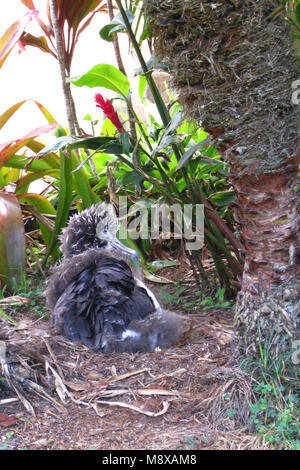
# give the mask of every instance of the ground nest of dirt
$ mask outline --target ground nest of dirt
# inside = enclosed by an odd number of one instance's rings
[[[249,416],[249,404],[252,398],[251,380],[243,371],[229,365],[233,324],[233,311],[220,308],[204,311],[196,306],[187,311],[181,311],[178,304],[176,309],[184,319],[186,333],[179,344],[171,349],[149,353],[102,355],[55,335],[51,327],[49,318],[38,318],[27,308],[23,307],[17,325],[0,318],[0,447],[7,449],[97,449],[101,450],[232,449],[261,449],[257,435],[250,433],[247,424]],[[197,285],[190,280],[189,291],[196,292]],[[176,272],[176,278],[184,279],[186,272]],[[160,288],[153,284],[147,283],[159,295]]]

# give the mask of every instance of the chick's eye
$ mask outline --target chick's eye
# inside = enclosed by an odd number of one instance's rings
[[[104,227],[103,232],[106,233],[108,232],[108,224]]]

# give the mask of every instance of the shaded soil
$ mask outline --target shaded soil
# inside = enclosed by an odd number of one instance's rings
[[[9,449],[144,449],[217,449],[260,448],[257,436],[250,434],[246,427],[252,391],[249,378],[239,370],[229,366],[232,333],[233,311],[221,309],[204,312],[196,305],[185,311],[181,311],[177,300],[175,307],[182,314],[187,332],[178,346],[168,350],[149,353],[101,355],[95,353],[80,345],[71,343],[60,336],[54,336],[49,319],[38,319],[26,306],[21,308],[18,325],[13,325],[0,318],[0,345],[5,345],[6,354],[2,356],[2,372],[0,371],[0,448]],[[195,295],[197,288],[192,281],[184,295]],[[163,273],[182,279],[188,273],[173,271]],[[161,287],[149,283],[158,294]]]

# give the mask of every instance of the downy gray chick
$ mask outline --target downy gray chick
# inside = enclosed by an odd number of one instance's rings
[[[182,333],[180,317],[174,313],[162,310],[154,294],[134,275],[130,266],[126,261],[127,256],[138,260],[137,253],[123,245],[116,237],[118,222],[113,207],[105,203],[94,205],[71,218],[61,237],[64,258],[61,265],[57,267],[49,280],[46,292],[47,307],[51,310],[53,324],[57,332],[64,335],[72,341],[77,341],[96,351],[105,353],[120,352],[153,351],[156,347],[167,348],[176,343]]]

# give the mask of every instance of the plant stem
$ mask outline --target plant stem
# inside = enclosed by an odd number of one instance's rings
[[[56,0],[50,0],[50,11],[51,19],[53,27],[55,40],[56,42],[57,58],[59,66],[62,86],[65,103],[66,112],[67,116],[67,120],[70,134],[76,136],[74,110],[75,112],[74,103],[71,95],[70,84],[66,82],[67,75],[66,73],[67,67],[66,67],[64,47],[61,32],[59,26],[57,15],[56,6]]]
[[[125,11],[122,5],[121,0],[116,0],[118,7],[123,19],[126,29],[136,53],[144,74],[147,80],[149,87],[154,99],[162,120],[164,126],[166,127],[170,120],[170,116],[157,87],[152,77],[151,71],[149,71],[144,59],[137,41],[133,32]]]
[[[116,32],[113,36],[113,44],[115,55],[119,70],[126,76],[127,76],[126,70],[122,59],[117,33]],[[127,101],[127,110],[129,119],[130,135],[133,141],[137,141],[137,136],[134,117],[132,113],[131,106],[131,97],[129,97]],[[112,0],[107,0],[107,3],[110,21],[114,19]]]

